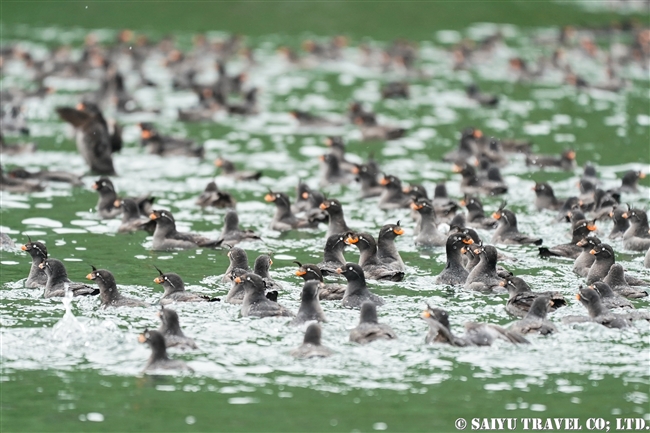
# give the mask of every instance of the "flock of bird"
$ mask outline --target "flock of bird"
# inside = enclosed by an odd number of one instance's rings
[[[513,259],[496,247],[505,244],[535,245],[541,258],[560,257],[574,260],[574,272],[585,280],[575,297],[587,310],[586,316],[565,316],[562,323],[593,322],[612,328],[626,328],[636,320],[650,320],[650,312],[636,310],[632,300],[648,296],[648,282],[628,273],[616,260],[612,243],[621,240],[624,251],[645,255],[645,267],[650,267],[650,231],[646,210],[625,204],[648,191],[637,183],[646,174],[632,169],[624,174],[619,185],[603,185],[593,164],[586,164],[573,197],[557,198],[550,183],[535,183],[535,207],[561,228],[565,221],[571,242],[545,247],[541,238],[518,231],[518,219],[505,200],[489,215],[480,198],[506,195],[510,187],[499,171],[521,155],[530,170],[546,169],[572,171],[576,168],[576,150],[568,149],[559,155],[534,154],[531,141],[487,136],[472,126],[461,131],[457,148],[442,156],[458,176],[462,200],[449,197],[445,183],[438,183],[433,192],[418,184],[403,185],[399,177],[384,172],[372,157],[362,164],[348,158],[345,140],[339,136],[323,137],[328,150],[322,157],[317,189],[315,178],[298,182],[293,202],[286,192],[269,190],[262,198],[276,209],[269,227],[274,231],[313,230],[327,223],[321,263],[296,263],[295,275],[305,280],[297,313],[281,305],[283,286],[268,273],[273,259],[264,253],[256,258],[252,269],[244,245],[261,239],[261,235],[239,226],[236,192],[227,191],[210,182],[196,199],[198,207],[225,209],[222,233],[216,239],[177,230],[173,213],[156,205],[153,196],[120,197],[110,177],[124,172],[113,163],[113,154],[122,150],[121,126],[104,118],[105,110],[128,113],[144,110],[128,92],[121,69],[126,64],[141,86],[157,86],[148,78],[144,65],[152,58],[162,61],[173,78],[173,89],[194,91],[198,104],[177,114],[180,122],[210,122],[218,112],[240,117],[258,114],[257,87],[246,87],[247,74],[228,75],[226,64],[231,57],[242,56],[250,69],[258,66],[254,53],[238,36],[214,44],[198,36],[191,52],[181,52],[168,37],[157,43],[123,30],[114,46],[102,46],[89,34],[79,59],[66,47],[55,48],[46,58],[37,60],[17,45],[2,48],[2,63],[23,62],[39,87],[32,93],[17,89],[3,89],[3,134],[29,131],[19,106],[27,98],[38,98],[53,90],[43,85],[48,76],[89,77],[101,82],[98,91],[84,95],[77,107],[57,107],[58,117],[72,126],[77,148],[93,175],[101,175],[91,186],[98,193],[97,216],[102,219],[121,218],[120,233],[144,230],[151,234],[153,251],[217,248],[228,249],[229,264],[221,281],[231,287],[223,299],[187,291],[181,275],[160,270],[154,281],[165,289],[160,300],[160,329],[144,331],[138,338],[153,349],[145,370],[191,369],[185,362],[169,358],[167,348],[197,349],[196,343],[181,330],[178,314],[168,306],[182,302],[224,302],[241,305],[241,316],[290,318],[289,325],[306,327],[303,344],[291,353],[298,358],[330,356],[333,352],[322,344],[320,323],[327,319],[321,304],[360,310],[359,325],[350,331],[349,340],[362,344],[398,337],[388,324],[378,322],[377,309],[389,301],[369,290],[367,280],[401,282],[409,273],[394,240],[405,233],[402,220],[413,219],[415,244],[420,248],[445,248],[446,264],[435,284],[493,295],[507,294],[506,311],[518,319],[506,328],[492,324],[467,322],[464,336],[454,335],[447,311],[437,306],[428,306],[420,315],[430,328],[425,342],[465,346],[487,346],[498,340],[527,345],[526,334],[549,335],[559,330],[546,315],[568,304],[561,292],[535,291],[523,280],[497,263]],[[101,308],[150,306],[146,302],[122,295],[111,271],[93,267],[87,277],[94,285],[72,282],[62,261],[50,256],[46,244],[31,239],[21,247],[33,259],[25,287],[44,289],[44,298],[99,295]],[[565,74],[567,83],[583,88],[590,86],[564,63],[565,53],[576,50],[605,59],[610,80],[615,80],[615,65],[637,62],[646,69],[650,58],[650,30],[630,24],[615,31],[631,35],[631,43],[604,55],[590,37],[577,38],[578,29],[562,28],[551,59],[541,59],[535,72],[523,59],[513,58],[509,64],[522,80],[535,80],[553,67]],[[290,113],[299,125],[315,128],[352,124],[359,128],[363,141],[394,140],[408,134],[407,129],[380,123],[375,113],[356,100],[339,120],[297,110]],[[403,218],[370,234],[350,229],[341,201],[322,192],[331,185],[350,185],[359,184],[359,197],[382,210],[401,210]],[[359,47],[363,65],[417,77],[417,46],[401,39],[381,51],[365,44]],[[81,176],[59,171],[30,172],[18,167],[2,172],[0,189],[14,194],[42,191],[50,181],[84,185]],[[149,153],[161,156],[205,157],[204,147],[192,140],[161,134],[153,123],[138,123],[142,147]],[[279,51],[286,61],[299,67],[320,62],[336,62],[348,41],[341,36],[324,43],[307,41],[302,45],[308,56],[302,57],[288,47]],[[498,33],[479,44],[464,42],[451,49],[457,70],[488,54],[501,37]],[[213,162],[221,174],[238,182],[256,182],[264,173],[238,167],[223,154]],[[499,98],[469,85],[466,96],[486,108],[499,105]],[[382,90],[383,98],[409,98],[407,80],[388,83]],[[37,151],[32,144],[7,144],[1,141],[3,155]],[[208,86],[197,79],[206,63],[216,65],[217,79]],[[611,91],[622,91],[626,84],[622,80],[599,87]],[[345,258],[346,248],[359,249],[356,263]],[[609,234],[602,225],[612,225]]]

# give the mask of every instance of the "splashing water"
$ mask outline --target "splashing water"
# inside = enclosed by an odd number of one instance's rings
[[[81,341],[85,342],[86,338],[87,330],[72,313],[72,307],[73,293],[68,284],[66,282],[65,287],[65,296],[62,298],[62,302],[65,309],[65,313],[61,320],[54,325],[52,329],[52,338],[70,343]]]

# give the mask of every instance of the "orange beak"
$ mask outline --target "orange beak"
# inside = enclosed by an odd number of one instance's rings
[[[462,247],[460,251],[461,253],[462,254],[466,254],[467,250],[465,247]]]
[[[570,151],[567,155],[567,156],[570,160],[574,160],[576,156],[576,153],[574,151]]]
[[[162,284],[163,280],[164,281],[162,277],[158,276],[160,277],[156,277],[153,281],[157,284]]]
[[[597,253],[595,249],[591,249],[593,250],[590,250],[590,254],[592,255],[596,255],[596,253]]]
[[[498,220],[501,218],[501,213],[499,212],[495,212],[492,214],[492,218]]]
[[[351,172],[354,174],[359,174],[360,171],[358,167],[357,166],[353,166],[355,167],[352,167]]]
[[[269,261],[269,266],[272,266],[273,264],[273,262],[271,258]]]
[[[94,274],[92,273],[88,273],[90,274],[87,274],[86,278],[89,280],[94,280],[95,278]]]
[[[576,294],[576,299],[580,301],[581,299],[581,298],[580,294]]]
[[[589,224],[585,227],[590,231],[595,231],[597,228],[595,224]]]
[[[466,207],[466,201],[464,200],[462,200],[459,202],[460,206],[465,207]]]
[[[628,216],[627,212],[624,213],[620,216],[625,219],[628,219],[629,216]]]
[[[266,194],[264,198],[266,202],[271,202],[275,201],[275,196],[271,194]]]
[[[462,243],[468,245],[472,245],[474,243],[473,239],[469,238],[464,238],[466,239],[462,239]]]
[[[423,205],[418,205],[417,203],[413,202],[412,202],[410,206],[413,210],[418,210],[424,207]]]
[[[44,269],[44,262],[42,262],[37,266],[41,269]]]
[[[299,269],[300,270],[296,270],[295,273],[296,276],[302,276],[306,274],[307,272],[303,270]]]
[[[223,160],[221,158],[217,158],[214,162],[215,166],[220,167],[223,165]]]
[[[351,237],[347,237],[344,242],[349,245],[350,244],[354,244],[358,243],[359,240],[358,237],[353,237],[349,236]]]
[[[474,131],[473,136],[476,138],[481,138],[483,135],[482,131],[477,129],[477,130]]]
[[[456,164],[455,163],[452,167],[452,172],[456,173],[460,173],[462,171],[462,167]]]
[[[309,193],[307,192],[303,192],[301,196],[304,200],[307,200],[309,197]]]
[[[325,210],[330,207],[326,202],[322,202],[319,206],[320,209]]]
[[[325,155],[321,155],[318,157],[320,161],[325,161]]]
[[[340,268],[337,268],[336,271],[337,274],[340,274],[344,271]]]
[[[431,316],[430,312],[425,310],[425,311],[422,312],[421,315],[422,318],[430,318]]]
[[[121,201],[118,199],[114,201],[114,207],[120,207],[121,205]]]
[[[26,251],[27,250],[27,246],[26,245],[22,245],[21,248],[22,251]]]
[[[331,137],[330,139],[329,137],[324,139],[324,144],[329,147],[332,146],[332,142]]]
[[[385,177],[381,179],[379,183],[384,186],[389,184],[389,180]]]
[[[149,216],[151,220],[156,220],[158,218],[156,214],[155,213],[151,213]]]
[[[97,190],[99,186],[97,183],[94,183],[91,187],[92,189]]]
[[[499,283],[499,286],[504,287],[505,287],[506,283],[505,280],[501,280]]]
[[[642,172],[639,174],[639,178],[642,179],[646,177],[646,174]]]
[[[138,342],[141,343],[145,343],[146,341],[146,336],[145,338],[144,334],[139,334],[138,337]]]
[[[81,103],[79,103],[76,105],[76,109],[79,110],[84,110],[85,108],[85,104]]]
[[[148,139],[152,137],[151,131],[147,130],[142,130],[141,133],[141,138],[144,139]]]
[[[240,284],[242,281],[242,280],[239,276],[237,277],[233,280],[236,284]]]
[[[404,234],[404,232],[403,228],[399,227],[400,228],[394,228],[393,231],[396,235],[400,236]]]

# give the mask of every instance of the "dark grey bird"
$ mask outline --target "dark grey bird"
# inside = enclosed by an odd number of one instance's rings
[[[622,218],[630,220],[630,226],[623,235],[623,247],[628,250],[635,251],[646,251],[650,246],[650,228],[648,222],[648,217],[646,212],[640,209],[630,209],[630,210],[622,214]]]
[[[473,247],[474,254],[479,256],[479,262],[471,271],[467,277],[464,285],[465,289],[484,292],[493,292],[502,290],[501,282],[504,280],[498,275],[496,266],[497,264],[497,249],[491,245]]]
[[[382,339],[389,340],[396,339],[397,335],[389,325],[383,324],[378,322],[376,306],[372,301],[366,301],[362,303],[360,310],[360,317],[359,324],[350,331],[349,341],[361,344],[367,344],[373,341]]]
[[[473,322],[465,322],[465,335],[458,337],[451,332],[448,315],[447,311],[439,308],[433,308],[428,306],[427,310],[422,312],[421,317],[429,325],[429,330],[425,340],[426,344],[439,343],[443,343],[458,347],[475,346],[491,346],[495,340],[501,340],[517,344],[528,344],[529,342],[525,337],[518,333],[496,325]]]
[[[366,282],[364,272],[360,266],[354,263],[347,263],[341,268],[337,269],[337,273],[342,274],[348,281],[345,293],[341,301],[341,305],[348,308],[360,308],[362,303],[369,300],[378,306],[384,305],[384,300],[379,296],[369,291]]]
[[[153,330],[146,330],[138,336],[138,342],[148,344],[152,351],[151,355],[143,371],[145,372],[149,372],[157,370],[184,370],[192,372],[194,371],[182,360],[176,360],[169,358],[167,354],[164,336],[160,332]]]
[[[212,248],[216,248],[221,246],[222,240],[213,240],[197,234],[182,232],[177,231],[175,220],[172,213],[167,210],[153,210],[150,215],[150,219],[155,221],[156,225],[153,237],[152,249],[156,251],[166,251],[179,249]]]
[[[300,306],[295,318],[289,323],[295,326],[304,324],[305,322],[312,321],[325,322],[326,320],[325,315],[319,303],[319,290],[322,285],[322,283],[316,280],[306,280],[302,289]]]
[[[92,265],[92,272],[87,275],[86,278],[94,281],[98,284],[101,303],[100,306],[105,309],[111,307],[146,307],[151,306],[147,303],[137,299],[123,296],[118,289],[113,274],[107,270],[98,270]]]
[[[199,206],[203,207],[228,208],[234,209],[236,206],[236,200],[230,193],[220,189],[214,181],[210,181],[206,186],[204,190],[198,198],[197,198],[195,203]]]
[[[186,291],[184,282],[178,274],[172,273],[163,273],[159,268],[155,267],[159,274],[153,281],[157,284],[163,285],[164,292],[159,302],[162,305],[166,305],[175,302],[212,302],[219,301],[219,298],[212,298],[206,295],[198,294]]]
[[[258,240],[262,238],[252,230],[248,229],[242,230],[239,226],[239,216],[235,210],[229,210],[224,217],[224,225],[219,240],[222,244],[226,244],[233,246],[240,242]]]
[[[119,233],[132,233],[141,230],[147,231],[149,234],[153,234],[156,227],[156,223],[150,219],[142,217],[137,203],[134,199],[127,198],[123,199],[117,199],[114,204],[115,208],[122,210],[122,219],[117,231]]]
[[[220,168],[224,176],[231,177],[237,180],[258,180],[262,175],[262,171],[242,171],[238,170],[232,162],[221,157],[218,157],[214,162],[216,166]]]
[[[349,245],[355,245],[360,251],[359,266],[362,268],[366,278],[369,279],[395,281],[401,281],[404,277],[404,271],[399,270],[382,262],[378,256],[378,252],[377,243],[372,235],[365,233],[348,233],[345,239],[345,243]]]
[[[321,344],[321,328],[319,323],[312,323],[306,329],[302,345],[290,352],[291,356],[300,359],[304,359],[316,357],[326,357],[331,356],[334,352]]]
[[[296,217],[291,210],[291,204],[287,195],[283,193],[269,191],[264,197],[265,201],[274,203],[276,206],[276,211],[270,226],[271,230],[284,231],[288,231],[294,229],[313,228],[317,228],[319,223],[317,220],[311,221],[308,219]]]
[[[626,298],[631,299],[636,299],[646,297],[648,296],[648,292],[635,287],[630,286],[625,277],[625,272],[623,266],[615,262],[610,268],[608,274],[602,281],[608,285],[613,291]]]
[[[395,176],[391,175],[385,175],[379,182],[384,188],[379,200],[378,208],[385,210],[405,208],[409,207],[411,200],[410,196],[403,191],[401,180]]]
[[[609,217],[612,219],[613,225],[609,235],[608,236],[609,239],[614,239],[621,238],[630,226],[630,222],[628,218],[624,218],[622,214],[626,214],[630,210],[629,207],[615,206],[609,214]]]
[[[346,261],[343,252],[345,248],[348,244],[345,242],[347,238],[348,234],[338,234],[330,236],[327,240],[324,249],[323,261],[317,265],[324,276],[333,275],[337,274],[336,270],[346,264]]]
[[[587,277],[589,270],[595,261],[595,256],[589,252],[601,243],[600,239],[594,236],[590,236],[583,239],[576,243],[582,250],[580,254],[576,259],[573,266],[573,272],[583,277]]]
[[[589,316],[566,316],[562,318],[562,322],[566,324],[585,322],[593,322],[598,323],[609,328],[624,328],[631,325],[632,319],[626,315],[620,315],[614,314],[602,304],[600,296],[594,289],[581,287],[575,298],[587,309]]]
[[[434,207],[431,201],[425,198],[419,198],[411,203],[411,208],[417,212],[420,217],[416,224],[416,229],[417,235],[414,241],[417,246],[426,248],[446,245],[447,237],[438,230],[436,224]]]
[[[21,250],[29,253],[32,259],[32,261],[29,274],[25,283],[25,287],[32,288],[44,287],[47,282],[47,276],[42,268],[38,266],[47,259],[48,255],[46,246],[42,243],[37,241],[33,241],[28,235],[29,242],[21,246]]]
[[[377,258],[382,264],[397,271],[404,272],[406,271],[406,266],[403,261],[395,244],[395,239],[404,234],[404,230],[400,225],[399,219],[396,224],[387,224],[381,227],[377,242]]]
[[[465,233],[455,233],[448,235],[446,243],[446,264],[444,270],[436,277],[436,284],[455,285],[464,285],[469,273],[464,267],[462,262],[461,249],[466,246],[474,244],[473,239]]]
[[[328,216],[328,229],[326,234],[326,238],[338,234],[342,234],[351,231],[346,222],[342,206],[338,200],[334,199],[326,199],[320,204],[319,208],[325,212]]]
[[[519,232],[517,225],[517,220],[515,214],[511,211],[505,208],[506,204],[504,201],[496,212],[493,213],[492,217],[498,221],[498,226],[492,237],[492,243],[499,244],[530,244],[541,245],[543,241],[542,239],[528,236]]]
[[[557,199],[555,195],[552,187],[546,182],[542,182],[540,183],[536,183],[532,190],[536,193],[535,206],[538,211],[546,209],[553,210],[560,210],[565,202]]]
[[[523,335],[530,334],[548,335],[557,332],[557,329],[553,323],[546,319],[547,314],[554,305],[554,303],[549,297],[541,296],[534,300],[529,310],[523,319],[514,322],[509,326],[509,330]]]
[[[63,263],[57,259],[49,258],[41,262],[39,266],[47,276],[47,281],[44,294],[44,298],[59,297],[63,297],[66,293],[66,288],[72,292],[73,296],[81,296],[98,295],[99,291],[95,288],[81,283],[72,282],[67,275],[67,271]]]
[[[264,318],[265,317],[294,317],[295,314],[283,306],[269,299],[265,295],[265,284],[263,278],[253,273],[247,273],[242,276],[234,278],[234,282],[243,286],[245,293],[241,309],[241,316],[244,317],[252,316]]]
[[[317,265],[309,264],[301,264],[300,262],[294,261],[299,267],[295,272],[295,275],[302,277],[306,281],[317,281],[323,284],[319,285],[318,295],[320,300],[340,300],[343,298],[347,285],[331,283],[324,283],[322,272]],[[344,263],[340,266],[344,266]]]
[[[552,302],[551,311],[555,311],[559,308],[567,305],[566,301],[560,292],[554,291],[533,292],[529,285],[522,278],[514,276],[507,276],[503,283],[509,294],[509,298],[506,304],[506,311],[516,317],[523,317],[527,314],[535,300],[541,297],[547,298]]]
[[[620,311],[619,309],[627,310],[628,309],[634,309],[633,304],[626,298],[619,294],[614,292],[608,284],[602,281],[597,281],[588,287],[597,291],[600,296],[603,306],[611,310]]]
[[[164,336],[165,346],[168,348],[172,347],[184,350],[189,349],[199,349],[192,338],[186,337],[181,328],[179,318],[177,312],[168,308],[162,307],[158,314],[161,321],[161,325],[157,331]]]

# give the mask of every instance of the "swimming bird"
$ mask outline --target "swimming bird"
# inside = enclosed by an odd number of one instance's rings
[[[622,328],[629,327],[632,321],[630,317],[625,315],[614,314],[602,304],[600,296],[594,289],[580,287],[576,299],[587,309],[589,316],[566,316],[562,318],[562,322],[566,324],[585,322],[593,322],[598,323],[609,328]]]
[[[589,252],[602,242],[596,236],[589,236],[576,243],[582,250],[580,254],[576,259],[573,266],[573,272],[583,277],[587,277],[589,271],[595,260],[595,256]]]
[[[273,202],[276,206],[276,211],[272,221],[271,220],[270,229],[278,231],[288,231],[293,229],[312,228],[317,228],[319,222],[296,217],[291,210],[291,205],[288,197],[286,194],[277,192],[269,191],[264,198],[266,202]]]
[[[148,153],[161,156],[186,156],[203,158],[205,150],[202,145],[197,145],[192,139],[185,139],[161,135],[155,128],[152,123],[138,123],[138,125],[141,129],[141,146],[145,148]]]
[[[150,215],[150,219],[155,221],[156,225],[153,237],[152,249],[156,251],[165,251],[179,249],[210,248],[216,248],[222,245],[222,240],[213,240],[197,234],[182,232],[177,232],[175,220],[172,213],[167,210],[153,210]]]
[[[501,291],[501,282],[503,279],[497,274],[497,251],[495,247],[491,245],[484,245],[473,248],[474,254],[479,256],[479,262],[469,273],[466,279],[464,287],[468,290],[474,290],[484,292],[490,292]]]
[[[38,266],[43,270],[47,277],[47,281],[44,294],[44,298],[58,297],[62,297],[66,295],[66,290],[70,290],[74,296],[80,296],[99,295],[99,290],[90,286],[80,283],[72,282],[68,277],[66,269],[63,263],[57,259],[49,258],[42,261]]]
[[[492,217],[497,220],[499,225],[493,235],[491,242],[497,244],[529,244],[542,245],[543,240],[539,238],[530,237],[519,232],[517,225],[517,220],[515,214],[504,207],[508,204],[504,201],[496,212],[492,213]]]
[[[221,157],[215,159],[214,164],[221,169],[223,176],[231,177],[237,180],[258,180],[262,175],[262,171],[242,171],[238,170],[232,162]]]
[[[328,229],[326,235],[326,239],[333,235],[345,233],[351,231],[346,222],[342,206],[338,200],[334,199],[325,199],[319,206],[321,210],[325,211],[329,218],[328,225]]]
[[[389,325],[383,324],[378,322],[376,306],[372,301],[366,301],[362,303],[360,310],[360,317],[359,324],[350,331],[349,341],[361,344],[367,344],[373,341],[381,339],[389,340],[396,339],[397,335]]]
[[[160,275],[153,280],[156,284],[160,284],[164,287],[164,292],[159,302],[162,305],[166,305],[175,302],[210,302],[219,301],[219,298],[212,298],[206,295],[192,293],[185,290],[185,286],[182,279],[178,274],[172,273],[164,273],[158,268],[154,266]]]
[[[467,218],[467,222],[471,227],[487,229],[493,229],[498,225],[498,221],[485,215],[483,205],[479,198],[471,195],[466,194],[463,200],[461,200],[460,205],[466,207],[468,212]]]
[[[326,320],[325,315],[319,303],[319,291],[322,283],[316,280],[306,280],[303,286],[301,296],[301,303],[297,315],[290,323],[293,326],[301,325],[309,321],[325,322]]]
[[[544,296],[540,296],[533,301],[528,312],[523,319],[513,322],[508,329],[513,332],[516,332],[523,335],[534,333],[534,334],[547,335],[557,332],[557,329],[553,323],[546,319],[546,316],[550,308],[553,307],[554,303],[549,297]]]
[[[169,358],[167,354],[164,336],[158,331],[147,329],[137,337],[139,342],[148,344],[152,351],[151,355],[143,371],[145,372],[149,372],[157,370],[185,370],[193,372],[193,369],[188,366],[183,360],[176,360]]]
[[[568,149],[563,151],[560,156],[542,155],[534,155],[530,154],[526,156],[526,166],[549,167],[556,167],[565,170],[573,170],[577,164],[575,160],[576,156],[575,150]]]
[[[366,301],[372,301],[375,305],[380,306],[384,304],[384,300],[379,296],[369,291],[367,287],[364,272],[359,265],[352,263],[347,263],[341,268],[337,269],[337,273],[342,274],[348,281],[345,293],[341,301],[341,305],[348,308],[360,308],[362,303]]]
[[[303,342],[299,347],[291,351],[290,353],[294,358],[303,359],[318,357],[326,357],[331,356],[334,352],[321,344],[321,328],[319,323],[311,323],[306,329]]]
[[[630,227],[623,233],[623,245],[625,249],[633,251],[646,251],[650,246],[650,228],[648,222],[648,217],[646,212],[640,209],[631,209],[621,215],[623,219],[628,219],[630,222]]]
[[[172,347],[184,350],[189,349],[199,349],[192,338],[186,337],[180,326],[179,317],[176,311],[163,306],[157,314],[161,321],[161,325],[157,331],[164,336],[165,346],[168,348]]]
[[[578,221],[573,230],[571,241],[567,243],[548,248],[544,247],[539,247],[539,253],[541,257],[566,257],[576,259],[580,256],[582,249],[577,243],[588,236],[592,232],[596,230],[595,220],[591,221],[581,220],[583,221]]]
[[[406,266],[403,261],[395,244],[395,239],[404,234],[404,230],[400,225],[399,219],[396,224],[387,224],[381,227],[377,242],[377,258],[382,264],[388,267],[402,272],[406,271]]]
[[[345,239],[345,243],[349,245],[355,245],[360,251],[359,266],[362,268],[366,278],[370,279],[396,281],[401,281],[404,277],[404,271],[398,269],[393,265],[386,264],[381,261],[378,256],[377,243],[372,235],[365,233],[353,234],[355,233],[348,233]]]
[[[239,276],[234,279],[234,283],[242,285],[245,293],[241,309],[241,316],[244,317],[252,316],[264,318],[265,317],[295,317],[294,313],[276,302],[269,300],[265,295],[265,284],[261,276],[251,273],[247,273],[239,278]]]
[[[461,250],[464,246],[474,244],[473,239],[465,233],[456,233],[448,235],[446,242],[446,265],[442,272],[436,278],[436,284],[457,285],[464,285],[469,273],[463,266],[462,261]]]
[[[301,264],[300,262],[294,261],[299,267],[299,269],[295,271],[295,275],[302,277],[306,281],[317,281],[323,284],[319,285],[318,296],[320,300],[341,300],[345,292],[347,285],[328,283],[324,283],[322,272],[317,265],[309,264]]]
[[[30,254],[32,261],[29,274],[25,283],[25,287],[32,288],[44,287],[46,285],[48,278],[43,269],[38,266],[48,258],[47,248],[42,242],[34,241],[28,236],[29,242],[21,246],[21,250]]]
[[[349,233],[344,234],[336,234],[328,237],[324,249],[323,261],[317,265],[324,276],[333,275],[337,274],[336,269],[345,265],[346,261],[343,252],[346,246],[348,245],[345,241]]]
[[[635,287],[630,286],[625,277],[625,272],[623,266],[618,263],[612,264],[606,277],[602,281],[608,285],[614,292],[628,299],[636,299],[646,297],[648,296],[648,292]]]
[[[233,246],[240,242],[258,240],[262,238],[251,229],[241,230],[239,226],[239,216],[235,210],[229,210],[224,217],[224,225],[219,240],[222,244],[226,244]]]
[[[529,285],[522,278],[514,276],[507,276],[502,283],[508,291],[509,297],[505,307],[507,312],[516,317],[523,317],[527,314],[535,300],[541,297],[548,298],[552,303],[550,311],[554,311],[559,308],[567,305],[566,301],[561,293],[557,291],[537,291],[533,292]]]
[[[401,180],[395,176],[391,175],[386,175],[378,182],[385,188],[379,200],[378,207],[384,210],[396,209],[409,207],[411,200],[410,196],[403,191]]]
[[[117,231],[119,233],[131,233],[140,230],[146,231],[150,234],[154,233],[156,226],[155,222],[147,218],[142,217],[137,203],[134,199],[126,198],[124,199],[117,199],[114,203],[114,208],[122,210],[122,219]]]
[[[528,344],[529,342],[525,337],[518,333],[499,326],[485,323],[469,322],[465,322],[465,335],[458,337],[451,332],[448,314],[445,310],[428,306],[427,310],[422,312],[421,317],[429,325],[429,330],[425,340],[426,344],[439,343],[444,343],[459,347],[476,346],[490,346],[497,340],[501,340],[517,344]]]
[[[417,235],[414,241],[416,246],[425,247],[434,247],[446,245],[447,237],[438,231],[435,219],[435,213],[432,202],[425,198],[419,198],[412,202],[410,206],[414,210],[420,215],[419,221],[416,224],[416,229]]]
[[[600,296],[603,306],[611,310],[619,311],[619,309],[634,309],[633,304],[619,293],[615,293],[608,284],[602,281],[597,281],[588,287],[597,291]]]
[[[98,270],[92,265],[92,272],[87,275],[86,278],[94,281],[98,284],[101,303],[100,306],[105,309],[109,307],[146,307],[151,306],[147,303],[137,299],[126,297],[121,294],[118,289],[113,274],[107,270]]]
[[[219,209],[224,208],[230,208],[234,209],[236,206],[236,200],[230,193],[220,189],[214,181],[210,181],[206,186],[204,190],[195,202],[198,206],[205,207],[214,207]]]

